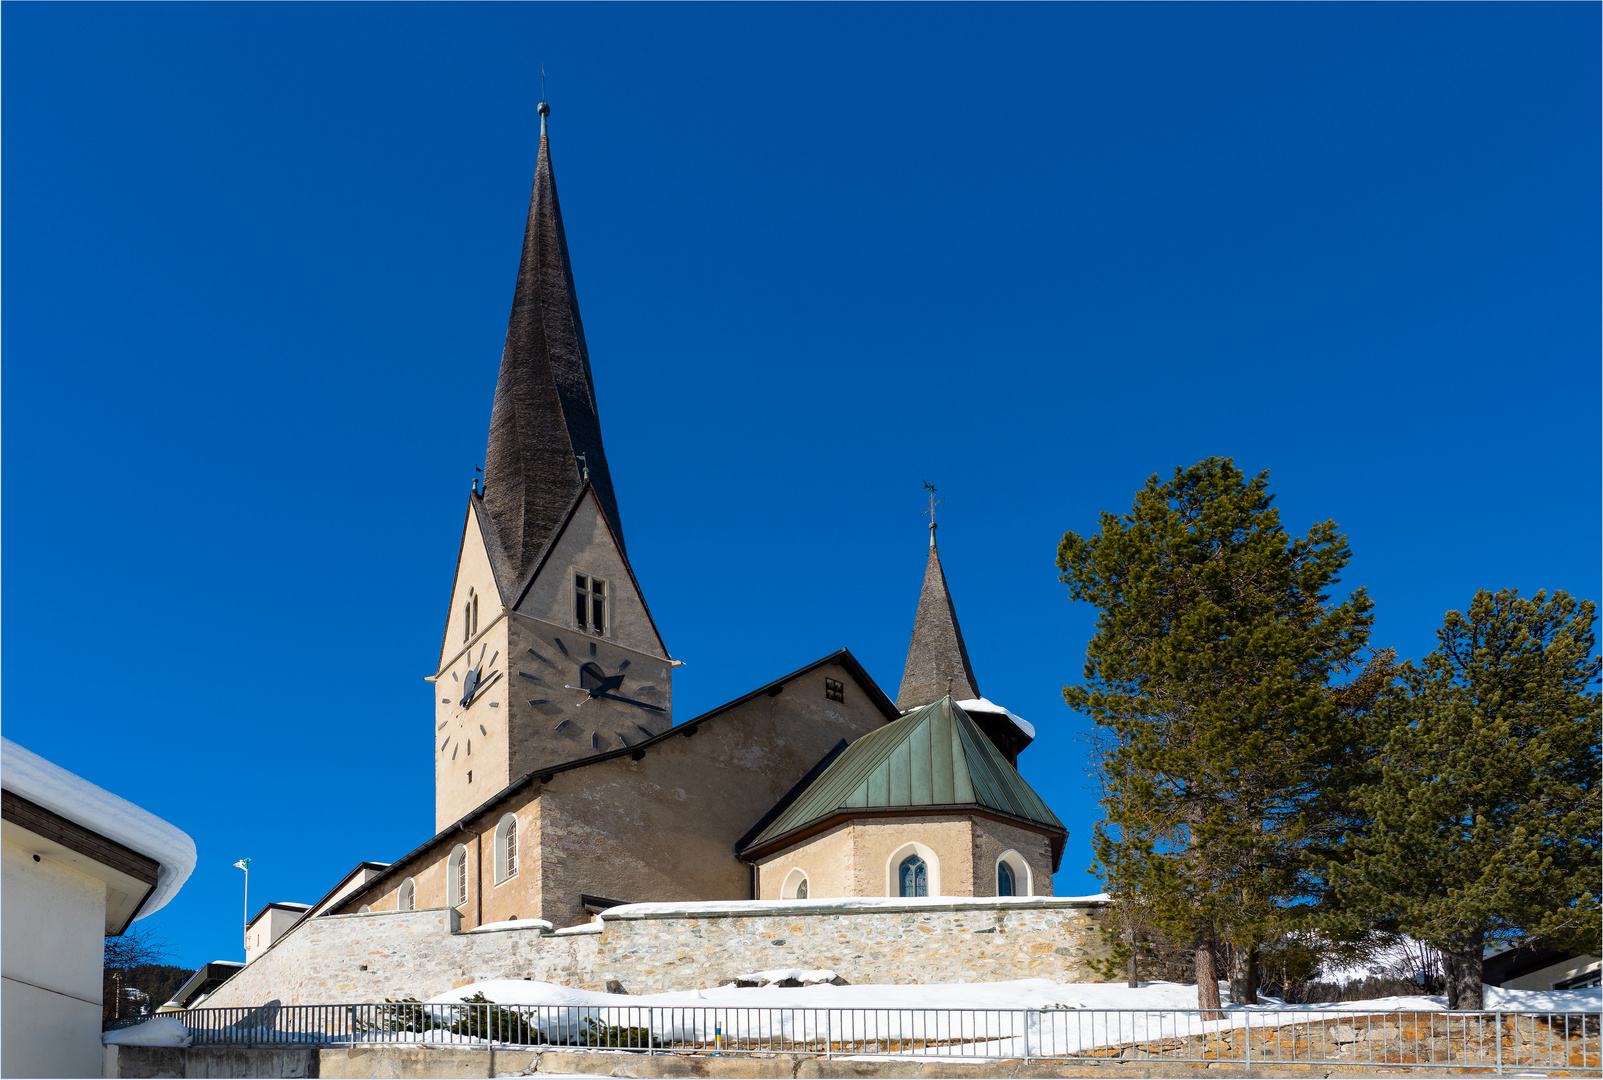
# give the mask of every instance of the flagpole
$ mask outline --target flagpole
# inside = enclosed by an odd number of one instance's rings
[[[245,858],[233,864],[244,871],[244,890],[242,936],[245,947],[248,953],[249,943],[248,929],[249,925],[248,890],[248,879],[250,858]]]

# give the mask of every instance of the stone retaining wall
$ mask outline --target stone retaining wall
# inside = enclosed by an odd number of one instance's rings
[[[655,909],[648,914],[604,913],[598,932],[571,933],[524,929],[462,932],[453,908],[327,916],[306,920],[201,1003],[205,1007],[356,1003],[406,997],[426,998],[488,978],[529,979],[600,991],[615,979],[631,994],[716,987],[748,972],[784,967],[830,968],[851,983],[976,982],[1038,977],[1064,982],[1095,981],[1090,962],[1109,955],[1101,933],[1107,905],[1082,899],[1034,897],[1003,900],[954,898],[935,904],[860,908],[805,901],[792,908],[718,911]]]

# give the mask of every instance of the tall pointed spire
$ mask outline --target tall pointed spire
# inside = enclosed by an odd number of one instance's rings
[[[539,150],[521,259],[494,400],[486,458],[484,501],[508,562],[514,588],[530,570],[559,521],[588,477],[621,547],[623,533],[603,445],[596,399],[550,158],[546,122],[550,107],[541,101]]]
[[[932,521],[927,565],[902,681],[896,703],[898,708],[905,711],[936,701],[948,695],[958,700],[976,699],[981,697],[954,609],[935,543],[934,525]]]

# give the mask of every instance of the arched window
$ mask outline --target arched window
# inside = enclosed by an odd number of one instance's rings
[[[409,877],[402,882],[398,892],[398,911],[411,911],[416,909],[416,886],[413,878]]]
[[[518,867],[517,842],[517,819],[515,814],[507,813],[498,824],[495,833],[496,870],[496,881],[498,885],[516,875]]]
[[[907,856],[900,864],[898,871],[899,895],[903,897],[923,897],[928,895],[928,870],[926,862],[916,854]]]
[[[1028,864],[1016,850],[1008,850],[999,857],[996,868],[997,896],[1034,896],[1032,875]]]
[[[464,907],[467,902],[467,848],[463,845],[457,845],[453,850],[448,860],[447,871],[447,882],[448,904],[453,907]]]
[[[785,899],[807,899],[809,894],[809,883],[806,873],[799,868],[793,868],[787,875],[781,888],[781,897]]]
[[[885,864],[885,897],[934,897],[943,895],[940,861],[935,851],[924,844],[915,841],[902,844],[891,852]]]
[[[470,586],[468,596],[464,606],[464,642],[468,641],[478,628],[479,601],[475,589]]]

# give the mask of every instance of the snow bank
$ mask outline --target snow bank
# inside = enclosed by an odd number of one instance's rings
[[[904,897],[846,897],[809,899],[634,903],[612,907],[602,913],[602,918],[609,921],[617,918],[707,914],[734,914],[761,915],[773,912],[787,912],[890,909],[925,908],[989,909],[1003,907],[1069,906],[1108,901],[1106,893],[1086,896],[1064,897],[969,897],[943,896],[908,898]]]
[[[515,919],[482,924],[468,931],[472,933],[506,930],[533,929],[545,932],[551,932],[554,924],[546,920],[538,919]]]
[[[455,1003],[478,994],[497,1004],[618,1007],[751,1006],[754,994],[761,994],[764,1008],[947,1009],[1041,1010],[1136,1009],[1160,1013],[1197,1009],[1196,985],[1149,981],[1133,989],[1122,983],[1058,983],[1041,978],[986,983],[817,985],[801,987],[738,988],[732,984],[710,989],[634,995],[588,991],[538,981],[502,979],[476,982],[430,998],[427,1003]],[[1603,987],[1560,991],[1521,991],[1487,986],[1484,991],[1486,1008],[1516,1010],[1603,1011]],[[1266,997],[1262,1005],[1231,1006],[1225,993],[1226,1011],[1276,1013],[1310,1010],[1329,1012],[1443,1011],[1446,1007],[1445,996],[1412,996],[1294,1006]],[[776,968],[741,978],[786,978],[833,977],[833,971]]]
[[[739,988],[732,984],[713,989],[637,995],[611,994],[525,980],[491,980],[456,989],[425,1002],[446,1024],[460,1020],[460,1012],[440,1007],[480,994],[496,1005],[546,1006],[524,1014],[526,1022],[547,1041],[581,1041],[599,1027],[649,1027],[657,1039],[700,1043],[760,1040],[817,1040],[826,1035],[835,1042],[912,1039],[971,1040],[976,1053],[1002,1057],[1022,1055],[1027,1044],[1035,1054],[1069,1054],[1090,1047],[1197,1034],[1243,1026],[1276,1027],[1296,1020],[1349,1012],[1436,1011],[1446,1009],[1443,997],[1412,997],[1289,1007],[1272,999],[1259,1006],[1226,1006],[1224,1019],[1206,1022],[1198,1012],[1195,985],[1155,982],[1132,989],[1123,984],[1059,984],[1041,978],[991,983],[916,985],[873,985]],[[1603,1005],[1603,990],[1515,991],[1487,987],[1488,1008],[1597,1012]],[[778,969],[758,975],[794,975],[796,969]]]
[[[975,711],[988,712],[1006,715],[1018,728],[1033,740],[1036,736],[1036,730],[1031,724],[1004,707],[997,705],[983,697],[956,701],[957,705],[966,713]]]
[[[0,737],[0,787],[153,859],[158,863],[157,883],[134,917],[147,917],[170,901],[193,871],[197,857],[193,840],[181,830],[141,808],[89,782],[6,739]]]
[[[102,1043],[106,1045],[169,1047],[189,1047],[192,1037],[188,1029],[176,1019],[159,1017],[138,1025],[102,1033]]]
[[[833,970],[818,969],[782,968],[768,970],[736,976],[736,981],[764,984],[776,984],[785,980],[791,980],[801,983],[828,983],[838,977]]]

